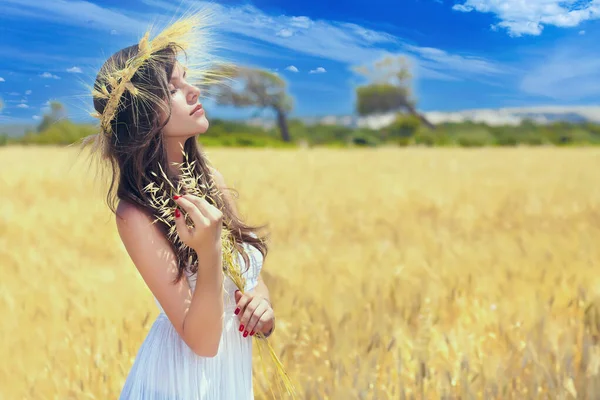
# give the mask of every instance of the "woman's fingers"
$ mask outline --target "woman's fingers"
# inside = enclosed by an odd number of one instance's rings
[[[241,320],[242,315],[243,316],[247,306],[251,300],[253,298],[247,294],[241,294],[240,298],[237,302],[237,307],[235,311],[235,314],[239,316],[240,320]]]
[[[203,198],[197,196],[189,195],[184,195],[183,198],[190,201],[192,203],[199,209],[202,214],[210,220],[214,221],[218,221],[222,217],[222,213],[215,207],[210,204]]]
[[[235,296],[237,307],[234,313],[239,316],[240,322],[239,330],[244,336],[253,335],[257,332],[262,332],[268,322],[273,319],[273,311],[268,301],[260,296],[254,296],[246,294],[242,294],[240,291],[236,291]]]
[[[244,331],[244,337],[246,337],[250,331],[254,331],[259,320],[263,314],[267,311],[268,307],[266,302],[262,301],[262,298],[258,297],[254,297],[247,305],[245,309],[241,315],[240,322],[240,331]]]
[[[206,226],[209,222],[207,218],[196,205],[189,200],[186,195],[182,197],[180,196],[174,196],[175,201],[181,208],[187,212],[195,226]]]
[[[264,313],[263,313],[254,329],[254,332],[263,331],[265,327],[265,324],[269,321],[273,321],[274,319],[274,314],[272,309],[268,308],[267,309]]]
[[[250,319],[247,325],[246,331],[252,335],[256,332],[262,330],[262,326],[265,320],[264,316],[269,312],[269,308],[265,301],[261,301],[257,306]]]
[[[175,224],[178,236],[182,242],[189,246],[191,244],[192,234],[185,221],[185,219],[179,209],[175,209]]]
[[[240,322],[239,331],[247,335],[246,326],[249,318],[244,319],[244,317],[248,311],[248,308],[253,298],[247,294],[241,294],[241,296],[237,303],[237,307],[234,313],[239,316]]]
[[[173,198],[178,207],[185,211],[192,221],[193,227],[192,229],[187,228],[185,219],[178,208],[175,209],[176,228],[182,242],[194,250],[198,253],[207,251],[220,253],[222,251],[221,244],[222,219],[219,215],[220,211],[213,207],[205,200],[193,195],[186,195],[182,196],[174,196]]]

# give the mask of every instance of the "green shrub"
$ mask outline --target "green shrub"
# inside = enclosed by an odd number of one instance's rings
[[[381,139],[377,136],[376,131],[365,129],[361,129],[353,133],[349,138],[349,143],[354,146],[371,147],[375,147],[381,144]]]
[[[425,127],[421,127],[417,132],[414,138],[414,143],[418,145],[422,145],[430,147],[437,146],[446,146],[452,143],[452,139],[446,130],[437,128],[435,129],[430,129]]]
[[[21,142],[25,144],[54,145],[68,145],[74,143],[87,136],[96,133],[99,129],[91,125],[76,124],[68,120],[62,120],[51,125],[45,130],[39,133],[28,132],[22,137]]]
[[[579,145],[593,142],[593,135],[588,131],[578,126],[574,126],[573,125],[560,122],[562,123],[555,123],[541,129],[543,137],[549,142],[559,146],[572,145]]]
[[[419,129],[421,125],[421,122],[417,116],[409,115],[399,114],[393,122],[388,126],[382,129],[383,137],[385,141],[397,144],[403,146],[407,146],[413,142],[413,137]]]
[[[287,147],[294,146],[294,144],[289,144],[285,143],[280,140],[263,134],[262,136],[243,132],[245,133],[230,133],[226,135],[222,135],[218,137],[214,137],[202,135],[198,136],[198,140],[203,146],[232,147]]]
[[[472,128],[468,128],[461,132],[456,135],[455,138],[457,144],[462,147],[481,147],[493,144],[495,139],[489,130],[479,127],[474,127]]]
[[[489,129],[490,133],[494,136],[494,144],[498,146],[514,146],[518,145],[520,140],[519,138],[520,134],[516,130],[514,127],[506,126],[502,126],[500,127],[494,127]]]

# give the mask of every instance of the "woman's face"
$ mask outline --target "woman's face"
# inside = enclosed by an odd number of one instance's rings
[[[186,76],[184,69],[178,61],[175,65],[168,87],[171,94],[171,115],[169,120],[163,129],[163,133],[166,137],[173,138],[186,138],[206,132],[209,126],[209,123],[205,116],[205,112],[198,100],[200,92],[198,88],[190,84],[185,80]],[[161,110],[161,122],[167,119],[167,114]]]

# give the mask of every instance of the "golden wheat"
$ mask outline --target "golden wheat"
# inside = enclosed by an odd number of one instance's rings
[[[272,234],[271,251],[264,267],[279,322],[271,342],[296,384],[300,398],[337,399],[571,399],[600,398],[597,297],[600,265],[600,152],[596,149],[513,149],[241,150],[208,149],[210,158],[240,195],[239,208],[250,223],[270,223]],[[0,148],[0,315],[0,399],[116,399],[137,350],[157,313],[155,302],[122,247],[111,215],[104,204],[102,187],[71,148]],[[270,398],[265,376],[256,370],[256,398]]]

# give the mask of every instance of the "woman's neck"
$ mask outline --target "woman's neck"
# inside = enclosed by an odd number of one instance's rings
[[[167,153],[168,171],[168,175],[173,176],[178,176],[181,172],[178,165],[173,165],[173,163],[181,164],[183,162],[184,158],[182,153],[186,139],[182,138],[172,138],[171,140],[167,140],[166,145]]]

